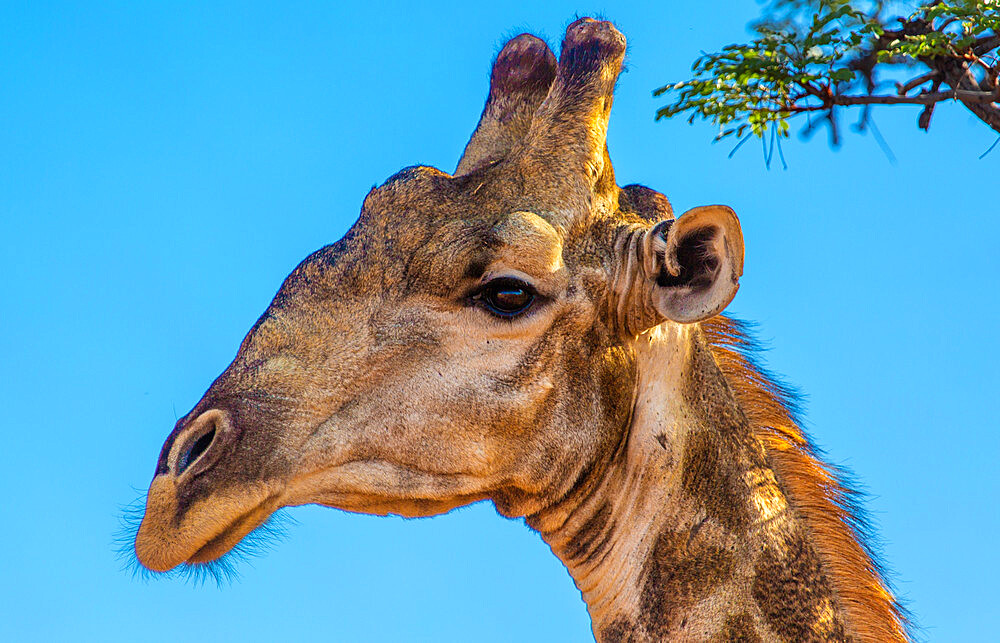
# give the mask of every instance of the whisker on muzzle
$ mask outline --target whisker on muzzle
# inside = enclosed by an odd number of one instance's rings
[[[251,561],[272,550],[287,537],[290,528],[296,524],[295,518],[280,510],[271,515],[265,522],[244,537],[235,547],[218,559],[206,563],[182,564],[168,572],[155,572],[140,564],[135,551],[135,540],[145,512],[146,490],[132,488],[137,497],[120,508],[119,526],[113,538],[112,545],[122,570],[133,578],[146,582],[151,579],[179,579],[199,587],[209,581],[220,587],[228,586],[238,581],[241,576],[240,568],[245,565],[253,566]]]

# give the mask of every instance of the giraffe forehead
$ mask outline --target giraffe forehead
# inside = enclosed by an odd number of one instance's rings
[[[407,292],[420,291],[443,295],[454,294],[456,287],[460,290],[487,275],[512,270],[543,281],[561,272],[563,268],[561,240],[556,230],[538,214],[520,211],[511,213],[486,215],[476,218],[456,218],[443,223],[418,245],[407,265],[407,283],[404,288]]]
[[[274,303],[272,312],[323,301],[393,299],[417,293],[453,298],[489,272],[512,271],[547,283],[535,283],[553,293],[568,279],[563,260],[563,234],[539,214],[523,209],[532,205],[523,193],[514,199],[510,190],[489,188],[510,183],[502,168],[488,168],[470,177],[451,177],[431,167],[415,166],[402,170],[367,195],[358,220],[343,239],[311,255],[287,278]]]

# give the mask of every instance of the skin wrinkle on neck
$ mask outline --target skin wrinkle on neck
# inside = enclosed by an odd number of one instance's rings
[[[671,441],[675,446],[689,416],[681,407],[682,396],[667,391],[682,387],[683,366],[688,359],[689,327],[668,322],[639,336],[635,344],[639,375],[636,382],[632,415],[624,443],[607,466],[607,474],[571,509],[563,509],[566,516],[559,526],[549,531],[541,529],[543,537],[568,568],[587,604],[596,636],[603,625],[623,616],[633,623],[638,617],[641,566],[633,562],[645,558],[651,549],[656,527],[663,523],[669,510],[669,488],[679,486],[679,457],[663,448],[656,436],[666,431],[676,431]],[[611,537],[604,551],[581,560],[568,560],[565,549],[573,538],[594,516],[607,501],[611,507],[611,516],[589,542],[599,543]],[[670,473],[669,480],[649,480],[665,469]]]

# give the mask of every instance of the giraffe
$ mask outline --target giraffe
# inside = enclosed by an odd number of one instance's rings
[[[609,112],[627,44],[613,24],[583,17],[568,26],[558,60],[541,39],[525,33],[507,42],[494,61],[486,105],[453,175],[424,165],[405,168],[368,193],[357,221],[342,239],[311,254],[291,273],[240,346],[236,357],[165,439],[133,546],[139,563],[156,572],[218,560],[281,507],[314,503],[362,513],[429,517],[478,500],[490,500],[502,516],[525,519],[564,563],[587,605],[596,641],[674,640],[909,641],[908,621],[865,543],[852,492],[819,456],[794,419],[786,392],[755,366],[744,327],[721,313],[737,292],[745,248],[738,218],[724,205],[697,207],[676,218],[665,195],[640,185],[617,187],[606,144]]]

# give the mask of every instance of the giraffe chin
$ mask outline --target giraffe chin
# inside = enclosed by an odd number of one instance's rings
[[[173,477],[161,476],[153,480],[148,493],[145,513],[135,539],[135,553],[141,565],[154,572],[167,572],[183,564],[204,564],[219,559],[231,550],[247,535],[262,524],[280,507],[279,494],[259,484],[238,494],[231,491],[199,501],[186,509],[178,519],[177,484]]]

